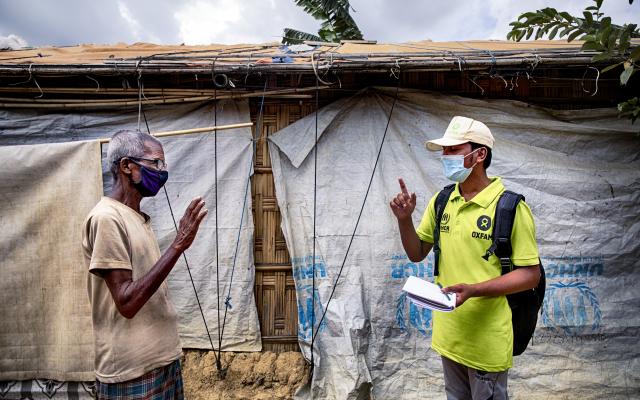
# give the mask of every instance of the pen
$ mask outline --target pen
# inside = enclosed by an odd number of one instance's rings
[[[446,299],[451,300],[449,294],[450,293],[444,293],[443,291],[443,294],[448,298]],[[437,285],[442,291],[442,287],[440,283],[437,283]]]

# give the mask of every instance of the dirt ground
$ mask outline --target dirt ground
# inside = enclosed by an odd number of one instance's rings
[[[291,399],[297,389],[303,385],[308,379],[309,369],[300,352],[275,353],[271,352],[251,353],[222,353],[221,358],[222,368],[227,370],[225,378],[221,379],[216,368],[214,352],[195,350],[184,350],[185,355],[182,367],[184,384],[185,398],[191,400],[264,399]]]

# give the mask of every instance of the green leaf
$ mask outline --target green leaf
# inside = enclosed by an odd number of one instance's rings
[[[531,27],[526,30],[526,40],[528,40],[531,36],[533,32],[534,29]]]
[[[598,9],[598,7],[594,6],[588,6],[590,7],[586,7],[585,10],[588,11],[597,11]]]
[[[561,15],[566,21],[571,22],[573,21],[574,17],[572,16],[567,12],[560,12],[559,15]]]
[[[588,24],[592,24],[593,22],[593,18],[592,13],[588,12],[589,11],[584,11],[583,14],[585,16],[585,20]]]
[[[583,44],[581,49],[585,51],[590,50],[598,51],[601,52],[605,50],[604,46],[603,46],[598,42],[592,41],[588,41]]]
[[[554,27],[549,34],[549,40],[553,40],[557,33],[559,28],[562,26],[558,25]]]
[[[556,16],[557,12],[555,9],[548,7],[546,8],[541,10],[544,14],[552,18],[553,18]]]
[[[582,34],[583,33],[579,30],[575,30],[574,32],[570,34],[567,40],[569,42],[573,41],[576,37]]]
[[[628,50],[631,45],[630,39],[632,33],[635,29],[637,25],[635,24],[631,24],[627,26],[626,26],[622,32],[620,36],[619,45],[619,50],[621,54],[624,54]]]
[[[601,70],[601,73],[603,73],[607,72],[616,68],[622,64],[624,64],[621,62],[619,63],[613,64],[608,66]]]
[[[595,0],[597,8],[600,9],[602,4],[603,0]]]
[[[617,36],[614,31],[614,34],[610,35],[609,40],[607,44],[607,48],[613,51],[617,50],[616,49],[616,44]]]
[[[568,34],[573,28],[574,27],[568,26],[560,32],[559,37],[562,37]]]
[[[525,31],[524,29],[520,31],[517,37],[517,40],[516,41],[520,42],[526,33],[526,29]]]
[[[603,52],[592,57],[592,62],[598,62],[608,60],[608,59],[612,58],[613,55],[611,53],[607,52]]]
[[[284,28],[282,43],[290,45],[293,44],[300,44],[307,40],[312,41],[320,41],[322,40],[319,36],[304,32],[289,28]]]
[[[620,84],[622,85],[626,85],[629,79],[635,71],[635,69],[631,63],[625,62],[625,68],[623,72],[621,73],[620,78]]]
[[[607,46],[609,38],[609,34],[610,35],[612,30],[611,26],[607,26],[606,28],[599,33],[600,38],[600,42],[601,42],[603,46]]]
[[[640,46],[638,46],[631,52],[630,57],[634,62],[639,61],[640,59]]]
[[[535,39],[536,40],[540,39],[544,34],[545,33],[544,29],[539,27],[536,32]]]

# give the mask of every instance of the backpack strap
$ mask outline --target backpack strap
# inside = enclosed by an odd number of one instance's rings
[[[510,258],[512,254],[511,239],[511,234],[514,222],[517,205],[520,201],[524,201],[524,196],[507,190],[505,190],[498,201],[494,217],[493,240],[491,245],[483,257],[486,261],[494,253],[500,260],[503,275],[513,270]]]
[[[447,203],[452,193],[455,188],[455,184],[451,184],[444,187],[438,194],[435,201],[435,211],[436,215],[435,224],[433,235],[434,245],[433,243],[434,261],[434,276],[438,276],[439,272],[439,265],[440,247],[439,243],[440,233],[440,223]]]

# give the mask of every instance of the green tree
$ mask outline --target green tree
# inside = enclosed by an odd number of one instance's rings
[[[355,21],[349,13],[351,7],[348,0],[296,0],[296,5],[300,6],[309,14],[317,20],[322,21],[320,29],[316,35],[285,27],[282,42],[284,44],[298,44],[308,40],[316,41],[337,42],[341,40],[362,40],[363,36]]]
[[[610,17],[604,15],[600,10],[603,0],[594,0],[594,5],[585,8],[582,17],[573,16],[566,12],[559,12],[554,8],[549,7],[533,12],[527,12],[520,15],[516,21],[510,23],[512,29],[507,35],[507,39],[518,41],[532,37],[536,40],[546,36],[550,39],[566,37],[569,42],[576,39],[583,40],[582,50],[588,50],[597,52],[592,58],[592,62],[608,62],[612,63],[601,71],[605,72],[622,65],[623,70],[620,75],[620,85],[626,85],[631,77],[640,69],[640,46],[632,47],[631,39],[640,37],[640,32],[635,24],[625,24],[621,26],[613,24]],[[635,97],[618,104],[618,109],[622,116],[630,118],[633,124],[640,115],[640,99]],[[633,0],[629,0],[629,4],[633,4]]]

